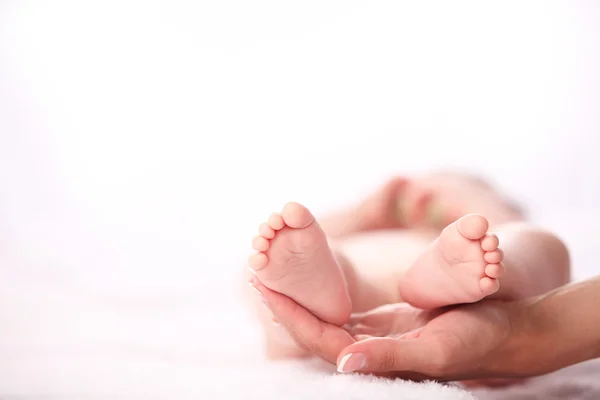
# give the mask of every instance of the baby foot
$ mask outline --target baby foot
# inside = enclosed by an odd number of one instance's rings
[[[279,214],[273,214],[259,229],[259,234],[252,242],[253,248],[259,252],[249,257],[249,266],[263,284],[273,290],[288,296],[326,322],[337,325],[344,325],[351,314],[351,302],[343,275],[328,244],[325,234],[309,210],[297,203],[288,203]]]
[[[497,235],[487,233],[489,224],[486,218],[479,215],[467,215],[446,227],[441,234],[431,245],[414,263],[401,280],[400,287],[400,294],[403,300],[418,308],[429,309],[453,304],[470,303],[478,301],[496,292],[499,288],[499,279],[504,272],[503,254],[499,246]]]

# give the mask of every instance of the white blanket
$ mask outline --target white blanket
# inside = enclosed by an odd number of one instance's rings
[[[271,399],[284,398],[298,400],[317,398],[346,399],[563,399],[592,399],[600,396],[600,361],[580,365],[509,388],[493,390],[475,390],[474,395],[453,386],[380,379],[356,375],[336,375],[333,367],[318,361],[265,362],[262,358],[259,331],[245,312],[234,293],[224,287],[211,289],[208,284],[197,291],[146,294],[103,290],[75,282],[64,273],[13,263],[3,266],[0,281],[0,323],[2,327],[0,347],[0,392],[2,397],[74,399],[94,398],[109,399],[174,399],[224,398]]]

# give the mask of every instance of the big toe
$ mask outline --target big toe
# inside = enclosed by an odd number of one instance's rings
[[[315,221],[315,219],[311,212],[305,207],[299,203],[291,202],[285,205],[281,213],[282,216],[287,226],[298,229],[305,228],[311,224]]]
[[[460,233],[465,237],[471,240],[475,240],[480,239],[485,236],[489,227],[489,224],[486,218],[480,215],[471,214],[473,215],[467,215],[461,218],[457,222],[457,227]]]

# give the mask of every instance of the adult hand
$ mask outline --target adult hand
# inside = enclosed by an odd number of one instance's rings
[[[385,305],[369,311],[365,313],[353,314],[345,328],[357,341],[378,337],[387,337],[405,340],[414,339],[420,335],[422,328],[434,319],[449,311],[448,309],[441,309],[426,311],[417,309],[405,303]],[[468,386],[503,386],[521,382],[523,379],[495,379],[463,381],[462,383]],[[398,373],[397,371],[384,373],[388,376],[394,376]],[[411,376],[416,376],[413,372]]]
[[[379,308],[363,314],[354,315],[345,329],[323,322],[289,298],[270,290],[260,283],[255,284],[277,319],[300,344],[326,360],[337,363],[339,372],[357,372],[372,373],[418,380],[425,379],[450,380],[475,379],[493,377],[521,376],[518,366],[512,364],[518,361],[520,348],[514,336],[514,317],[519,314],[519,303],[508,303],[489,301],[453,308],[445,312],[427,312],[404,305],[392,305]]]
[[[600,357],[600,315],[597,311],[600,304],[600,276],[585,281],[569,284],[537,297],[518,301],[504,302],[486,300],[473,304],[454,307],[447,312],[435,317],[423,327],[398,337],[372,338],[354,343],[342,350],[338,358],[338,369],[344,371],[383,372],[388,371],[404,377],[415,372],[439,380],[454,380],[492,378],[517,378],[541,375],[588,360]]]
[[[417,309],[405,304],[390,304],[365,313],[353,314],[349,322],[342,328],[327,323],[320,320],[307,310],[288,297],[269,289],[257,280],[253,280],[253,285],[262,295],[265,302],[272,312],[278,323],[284,327],[297,344],[311,351],[315,355],[335,364],[341,351],[348,346],[362,339],[389,335],[394,336],[421,327],[439,312],[429,312]]]
[[[519,348],[516,338],[522,337],[515,332],[514,318],[519,312],[517,304],[492,301],[485,301],[476,304],[454,307],[444,312],[430,313],[420,316],[423,318],[421,327],[405,332],[406,325],[397,323],[397,319],[402,318],[401,307],[394,310],[397,317],[390,313],[388,320],[389,327],[384,329],[383,323],[385,316],[377,309],[363,316],[353,317],[350,332],[357,341],[342,350],[337,358],[338,372],[387,372],[399,377],[419,377],[440,380],[455,380],[522,376],[518,369],[512,362],[517,360]]]

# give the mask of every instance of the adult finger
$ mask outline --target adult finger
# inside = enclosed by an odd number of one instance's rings
[[[388,304],[363,313],[352,314],[351,318],[346,326],[347,331],[356,331],[351,333],[364,333],[371,334],[371,332],[357,332],[365,327],[369,327],[376,328],[380,333],[373,336],[386,336],[390,333],[400,334],[423,326],[434,318],[447,311],[439,309],[426,311],[417,309],[405,303],[401,304]]]
[[[288,297],[269,289],[255,278],[252,283],[255,288],[260,292],[266,304],[270,309],[281,325],[285,327],[292,337],[300,344],[326,360],[335,364],[338,355],[341,350],[355,342],[351,335],[341,328],[324,322],[320,320],[304,308]]]
[[[392,304],[386,304],[364,312],[352,314],[348,322],[350,324],[355,324],[362,323],[370,325],[378,325],[384,321],[388,321],[398,316],[399,312],[407,310],[415,310],[414,308],[406,303],[396,303]]]
[[[359,324],[354,326],[345,326],[344,328],[349,334],[353,336],[360,335],[366,335],[382,337],[387,336],[389,332],[389,329],[384,329],[380,327],[375,327],[362,324]]]
[[[372,310],[367,312],[361,313],[352,314],[347,324],[351,326],[360,325],[379,326],[384,325],[391,325],[393,322],[393,318],[395,318],[396,314],[386,311]]]
[[[435,374],[442,365],[443,359],[434,342],[420,338],[412,339],[380,338],[371,338],[351,345],[341,351],[337,360],[338,372],[368,372],[372,373],[389,372],[399,375],[406,373]]]

